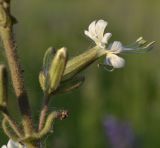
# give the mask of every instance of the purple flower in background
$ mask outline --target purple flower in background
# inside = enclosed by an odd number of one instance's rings
[[[135,148],[135,136],[132,128],[129,124],[129,123],[122,121],[121,121],[114,117],[110,117],[106,118],[104,122],[105,132],[106,135],[112,148]]]

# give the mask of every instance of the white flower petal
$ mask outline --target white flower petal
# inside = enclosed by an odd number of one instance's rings
[[[94,21],[89,25],[88,29],[89,33],[93,36],[96,36],[96,21]]]
[[[111,33],[107,33],[103,36],[102,41],[102,43],[107,44],[109,39],[111,38],[112,34]]]
[[[95,27],[95,31],[97,35],[97,37],[101,40],[102,40],[105,28],[106,28],[107,24],[107,22],[103,20],[99,20],[99,22],[98,20]]]
[[[19,144],[21,143],[15,142],[14,141],[10,139],[8,142],[7,146],[3,148],[26,148],[26,146]]]
[[[8,145],[7,143],[7,148],[18,148],[18,144],[12,140],[9,140]]]
[[[118,53],[122,52],[123,51],[123,47],[121,42],[117,41],[114,41],[111,46],[110,49],[110,51],[117,54]]]
[[[6,147],[8,146],[4,145],[0,148],[8,148]]]
[[[115,68],[120,68],[124,67],[125,63],[125,60],[122,58],[114,54],[107,54],[106,59],[106,64],[114,67]]]
[[[106,45],[104,45],[108,43],[108,39],[111,37],[111,33],[108,33],[104,34],[104,31],[107,25],[107,22],[103,20],[98,20],[100,21],[95,22],[97,21],[93,21],[89,26],[87,31],[86,29],[84,32],[84,34],[93,40],[96,44],[98,46],[101,48],[105,48]]]
[[[90,38],[95,41],[95,37],[90,34],[91,33],[85,30],[84,33],[84,34]]]

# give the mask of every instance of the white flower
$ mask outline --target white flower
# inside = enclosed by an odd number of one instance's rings
[[[21,143],[14,142],[14,141],[10,139],[11,140],[9,140],[7,145],[4,145],[0,148],[25,148],[27,147],[20,144]]]
[[[112,35],[111,33],[106,33],[104,34],[105,29],[107,25],[107,22],[103,20],[100,20],[96,21],[98,22],[94,21],[89,25],[88,30],[87,32],[85,29],[85,35],[92,39],[96,44],[98,46],[101,48],[105,48],[105,46],[108,42],[108,41]]]
[[[87,32],[85,29],[85,35],[92,39],[100,49],[100,53],[102,53],[106,54],[106,55],[105,65],[108,65],[113,67],[114,68],[120,68],[124,67],[125,63],[125,60],[117,55],[123,52],[129,53],[142,53],[145,51],[147,51],[153,47],[154,41],[146,44],[146,42],[142,37],[138,38],[138,40],[127,48],[122,46],[122,43],[118,41],[114,41],[112,44],[107,47],[106,46],[108,43],[108,41],[112,35],[111,33],[104,33],[105,29],[107,25],[107,22],[103,20],[97,20],[99,21],[94,21],[89,25],[88,30]]]
[[[124,48],[121,43],[122,42],[116,41],[114,41],[111,46],[110,46],[108,50],[106,50],[106,59],[105,64],[106,64],[113,67],[114,68],[122,68],[125,64],[125,60],[122,58],[116,55],[117,54],[121,53],[122,52],[126,51],[127,48]]]

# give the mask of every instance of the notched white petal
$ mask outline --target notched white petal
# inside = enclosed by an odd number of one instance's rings
[[[116,54],[122,52],[123,51],[123,47],[121,42],[119,41],[114,41],[110,47],[110,51]]]
[[[104,34],[105,29],[107,25],[107,22],[103,20],[98,20],[100,21],[95,22],[97,21],[94,21],[89,25],[88,30],[86,30],[84,31],[85,35],[92,39],[96,44],[98,46],[101,48],[105,48],[106,44],[108,43],[108,39],[111,37],[111,33],[108,33]]]
[[[10,139],[8,142],[7,146],[5,145],[0,148],[26,148],[26,146],[19,144],[21,143],[14,142],[14,141]]]
[[[88,30],[92,36],[95,36],[96,35],[95,31],[96,32],[95,30],[96,28],[96,21],[94,21],[89,25]]]
[[[90,33],[91,32],[89,32],[85,30],[84,33],[85,35],[92,39],[92,37]]]
[[[105,33],[102,39],[102,43],[103,43],[107,44],[109,39],[111,38],[112,34],[110,33]]]
[[[95,31],[99,39],[102,39],[104,34],[105,29],[107,25],[107,22],[103,20],[99,20],[99,22],[98,20],[95,27]]]
[[[113,66],[115,68],[120,68],[124,67],[125,63],[125,60],[122,58],[114,54],[107,54],[106,57],[106,64],[110,66]]]
[[[7,143],[7,148],[18,148],[18,144],[12,140],[9,140],[8,145]]]

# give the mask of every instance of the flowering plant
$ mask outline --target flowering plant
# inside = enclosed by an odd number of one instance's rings
[[[50,112],[47,116],[49,103],[51,99],[51,96],[55,96],[56,94],[63,93],[73,90],[81,86],[84,81],[84,77],[79,77],[78,74],[85,69],[95,61],[102,57],[102,56],[106,56],[104,64],[100,64],[105,67],[110,66],[114,69],[123,67],[125,63],[125,60],[117,55],[124,52],[140,52],[150,50],[153,46],[154,42],[147,43],[142,37],[138,38],[134,43],[128,46],[123,46],[121,42],[115,41],[109,45],[108,42],[111,36],[111,33],[104,33],[105,29],[107,25],[107,22],[103,20],[93,21],[89,26],[88,31],[84,32],[87,36],[95,42],[96,46],[90,49],[85,51],[81,54],[72,58],[68,58],[67,48],[63,47],[57,50],[51,47],[47,49],[44,55],[43,61],[42,68],[39,74],[39,80],[44,96],[44,103],[40,115],[38,129],[34,127],[28,96],[25,88],[23,74],[20,62],[19,61],[13,33],[13,25],[17,23],[16,18],[11,15],[10,8],[10,0],[0,0],[0,35],[2,40],[6,55],[12,80],[13,86],[18,103],[21,115],[21,123],[19,124],[14,120],[9,112],[8,107],[8,96],[7,92],[8,88],[7,83],[7,69],[5,65],[0,65],[0,110],[3,116],[2,127],[5,133],[8,137],[10,139],[7,145],[1,146],[4,148],[19,148],[17,147],[37,148],[42,147],[42,139],[46,137],[52,130],[52,126],[55,120],[60,119],[60,120],[65,119],[68,115],[68,110],[59,110]]]

